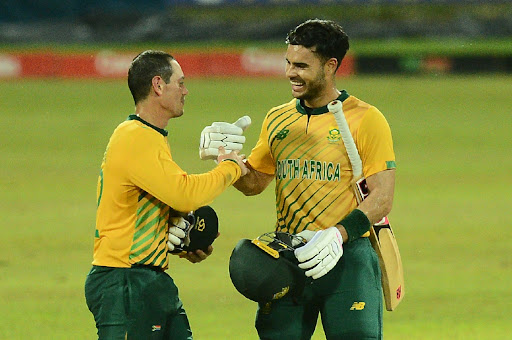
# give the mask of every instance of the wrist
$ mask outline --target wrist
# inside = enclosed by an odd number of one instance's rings
[[[226,164],[224,166],[225,169],[233,169],[235,173],[234,172],[234,177],[231,181],[231,185],[232,184],[238,180],[239,178],[243,176],[243,171],[242,167],[237,161],[237,160],[231,158],[228,158],[221,160],[218,162],[218,166],[222,166],[222,164]],[[234,165],[231,164],[235,163],[234,164]]]
[[[339,224],[342,225],[346,232],[347,236],[347,241],[345,242],[350,242],[360,237],[370,229],[371,223],[366,215],[360,209],[355,209],[339,222]]]
[[[238,162],[235,160],[230,158],[226,158],[222,160],[221,163],[225,161],[230,161],[236,163],[238,166]]]
[[[342,237],[343,241],[343,243],[347,243],[348,241],[348,234],[344,226],[340,225],[341,222],[339,222],[337,226],[338,229]]]

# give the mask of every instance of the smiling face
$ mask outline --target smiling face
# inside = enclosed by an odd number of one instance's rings
[[[292,86],[292,95],[296,98],[305,100],[307,102],[311,101],[320,96],[326,86],[325,71],[324,73],[323,64],[319,57],[311,49],[298,45],[289,45],[286,54],[286,75],[289,79]]]
[[[290,81],[292,89],[292,96],[298,99],[303,99],[306,105],[313,108],[326,105],[325,101],[332,100],[333,92],[335,88],[333,81],[336,63],[336,59],[333,58],[325,62],[314,52],[314,48],[307,48],[303,46],[289,44],[286,54],[286,75]]]

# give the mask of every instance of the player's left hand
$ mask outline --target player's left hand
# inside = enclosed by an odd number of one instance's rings
[[[298,266],[302,269],[306,270],[305,275],[314,279],[318,279],[328,273],[337,263],[343,254],[343,239],[337,227],[330,227],[316,232],[312,238],[303,246],[295,250],[294,253],[300,263]]]

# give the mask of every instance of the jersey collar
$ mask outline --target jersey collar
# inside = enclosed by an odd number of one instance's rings
[[[326,106],[321,107],[310,110],[310,114],[313,115],[318,115],[323,114],[329,112],[329,111],[326,104]],[[304,114],[308,114],[304,106],[303,105],[303,101],[297,98],[296,103],[296,108],[299,113]],[[347,99],[350,95],[345,91],[347,90],[342,90],[341,93],[337,99],[341,101],[342,102]]]
[[[159,128],[147,122],[135,114],[132,114],[128,116],[127,120],[136,120],[141,122],[151,128],[155,130],[161,134],[165,137],[168,135],[168,131],[164,129]]]

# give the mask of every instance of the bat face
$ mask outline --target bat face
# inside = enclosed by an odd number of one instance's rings
[[[404,288],[404,275],[401,257],[397,243],[390,224],[383,224],[381,225],[375,225],[371,228],[370,235],[370,240],[379,258],[382,274],[381,280],[386,308],[389,311],[393,311],[403,299],[405,291]]]
[[[378,256],[382,274],[381,278],[386,310],[390,311],[394,310],[404,297],[404,276],[400,253],[396,240],[388,219],[385,215],[382,220],[374,224],[370,229],[370,241]],[[369,189],[365,178],[361,177],[352,181],[352,186],[359,205],[369,194]]]

